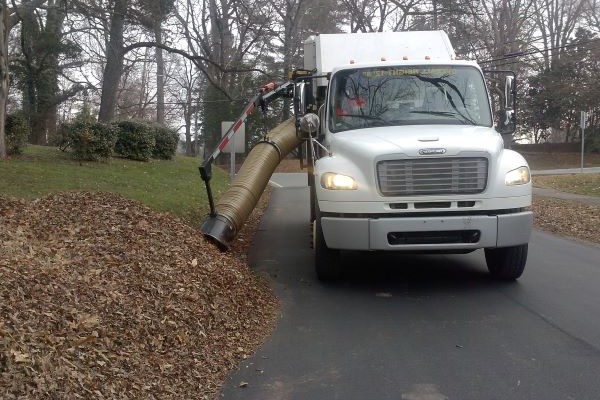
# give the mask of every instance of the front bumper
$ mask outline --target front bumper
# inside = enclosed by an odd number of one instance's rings
[[[416,251],[439,250],[457,250],[514,246],[528,243],[532,228],[533,214],[529,211],[492,215],[481,215],[441,216],[374,218],[322,217],[323,234],[328,247],[335,249],[358,250],[411,250]]]

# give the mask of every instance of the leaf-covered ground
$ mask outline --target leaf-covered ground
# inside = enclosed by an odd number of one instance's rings
[[[197,231],[167,214],[157,213],[142,205],[116,194],[100,193],[59,193],[31,201],[16,200],[0,196],[0,393],[2,398],[63,399],[91,398],[122,399],[195,399],[214,398],[228,370],[234,367],[270,333],[276,313],[276,301],[267,284],[250,271],[240,255],[247,247],[248,240],[241,236],[232,254],[223,254],[204,241]],[[255,216],[249,227],[258,222]]]
[[[536,196],[533,203],[534,219],[534,225],[539,229],[561,235],[572,237],[593,243],[600,244],[600,208],[596,205],[590,205],[577,202]]]

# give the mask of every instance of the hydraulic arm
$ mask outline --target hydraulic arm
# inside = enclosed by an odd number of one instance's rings
[[[201,177],[205,184],[210,208],[210,215],[214,216],[216,213],[212,191],[210,185],[210,181],[212,177],[212,164],[227,145],[233,136],[239,129],[248,117],[259,106],[264,114],[266,108],[272,101],[282,97],[293,97],[293,81],[280,84],[273,82],[263,85],[257,94],[248,104],[242,113],[226,133],[223,137],[215,150],[203,163],[199,168]]]
[[[257,95],[252,99],[238,118],[224,136],[214,152],[204,162],[198,169],[206,187],[210,208],[210,217],[201,225],[201,230],[205,237],[212,241],[222,250],[227,250],[231,241],[237,234],[240,228],[256,204],[266,186],[271,175],[280,161],[301,142],[296,136],[296,129],[294,119],[289,120],[281,124],[271,131],[252,149],[230,188],[215,205],[210,185],[212,174],[212,164],[248,116],[259,106],[264,112],[269,103],[276,99],[283,97],[293,97],[294,82],[290,81],[282,84],[270,83],[262,87]]]

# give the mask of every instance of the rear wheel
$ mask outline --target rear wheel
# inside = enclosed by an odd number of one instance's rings
[[[522,275],[526,264],[528,251],[528,244],[501,248],[485,248],[485,256],[488,269],[493,278],[501,280],[514,280],[518,278]]]
[[[320,213],[317,210],[313,228],[313,233],[315,257],[315,269],[319,280],[324,281],[331,281],[339,279],[341,276],[340,250],[334,249],[330,249],[327,245],[325,241],[322,229]]]

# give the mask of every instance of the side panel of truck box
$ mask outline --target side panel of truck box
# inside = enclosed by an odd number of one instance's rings
[[[417,60],[425,61],[426,57],[432,60],[450,60],[455,57],[455,53],[447,35],[442,31],[417,31],[413,32],[392,32],[358,33],[352,34],[352,44],[348,43],[348,34],[324,34],[311,37],[305,42],[304,51],[304,67],[311,70],[316,69],[318,74],[325,74],[330,72],[336,67],[345,66],[351,63],[359,64],[377,62],[383,58],[388,61],[400,61],[405,57],[412,61]]]

